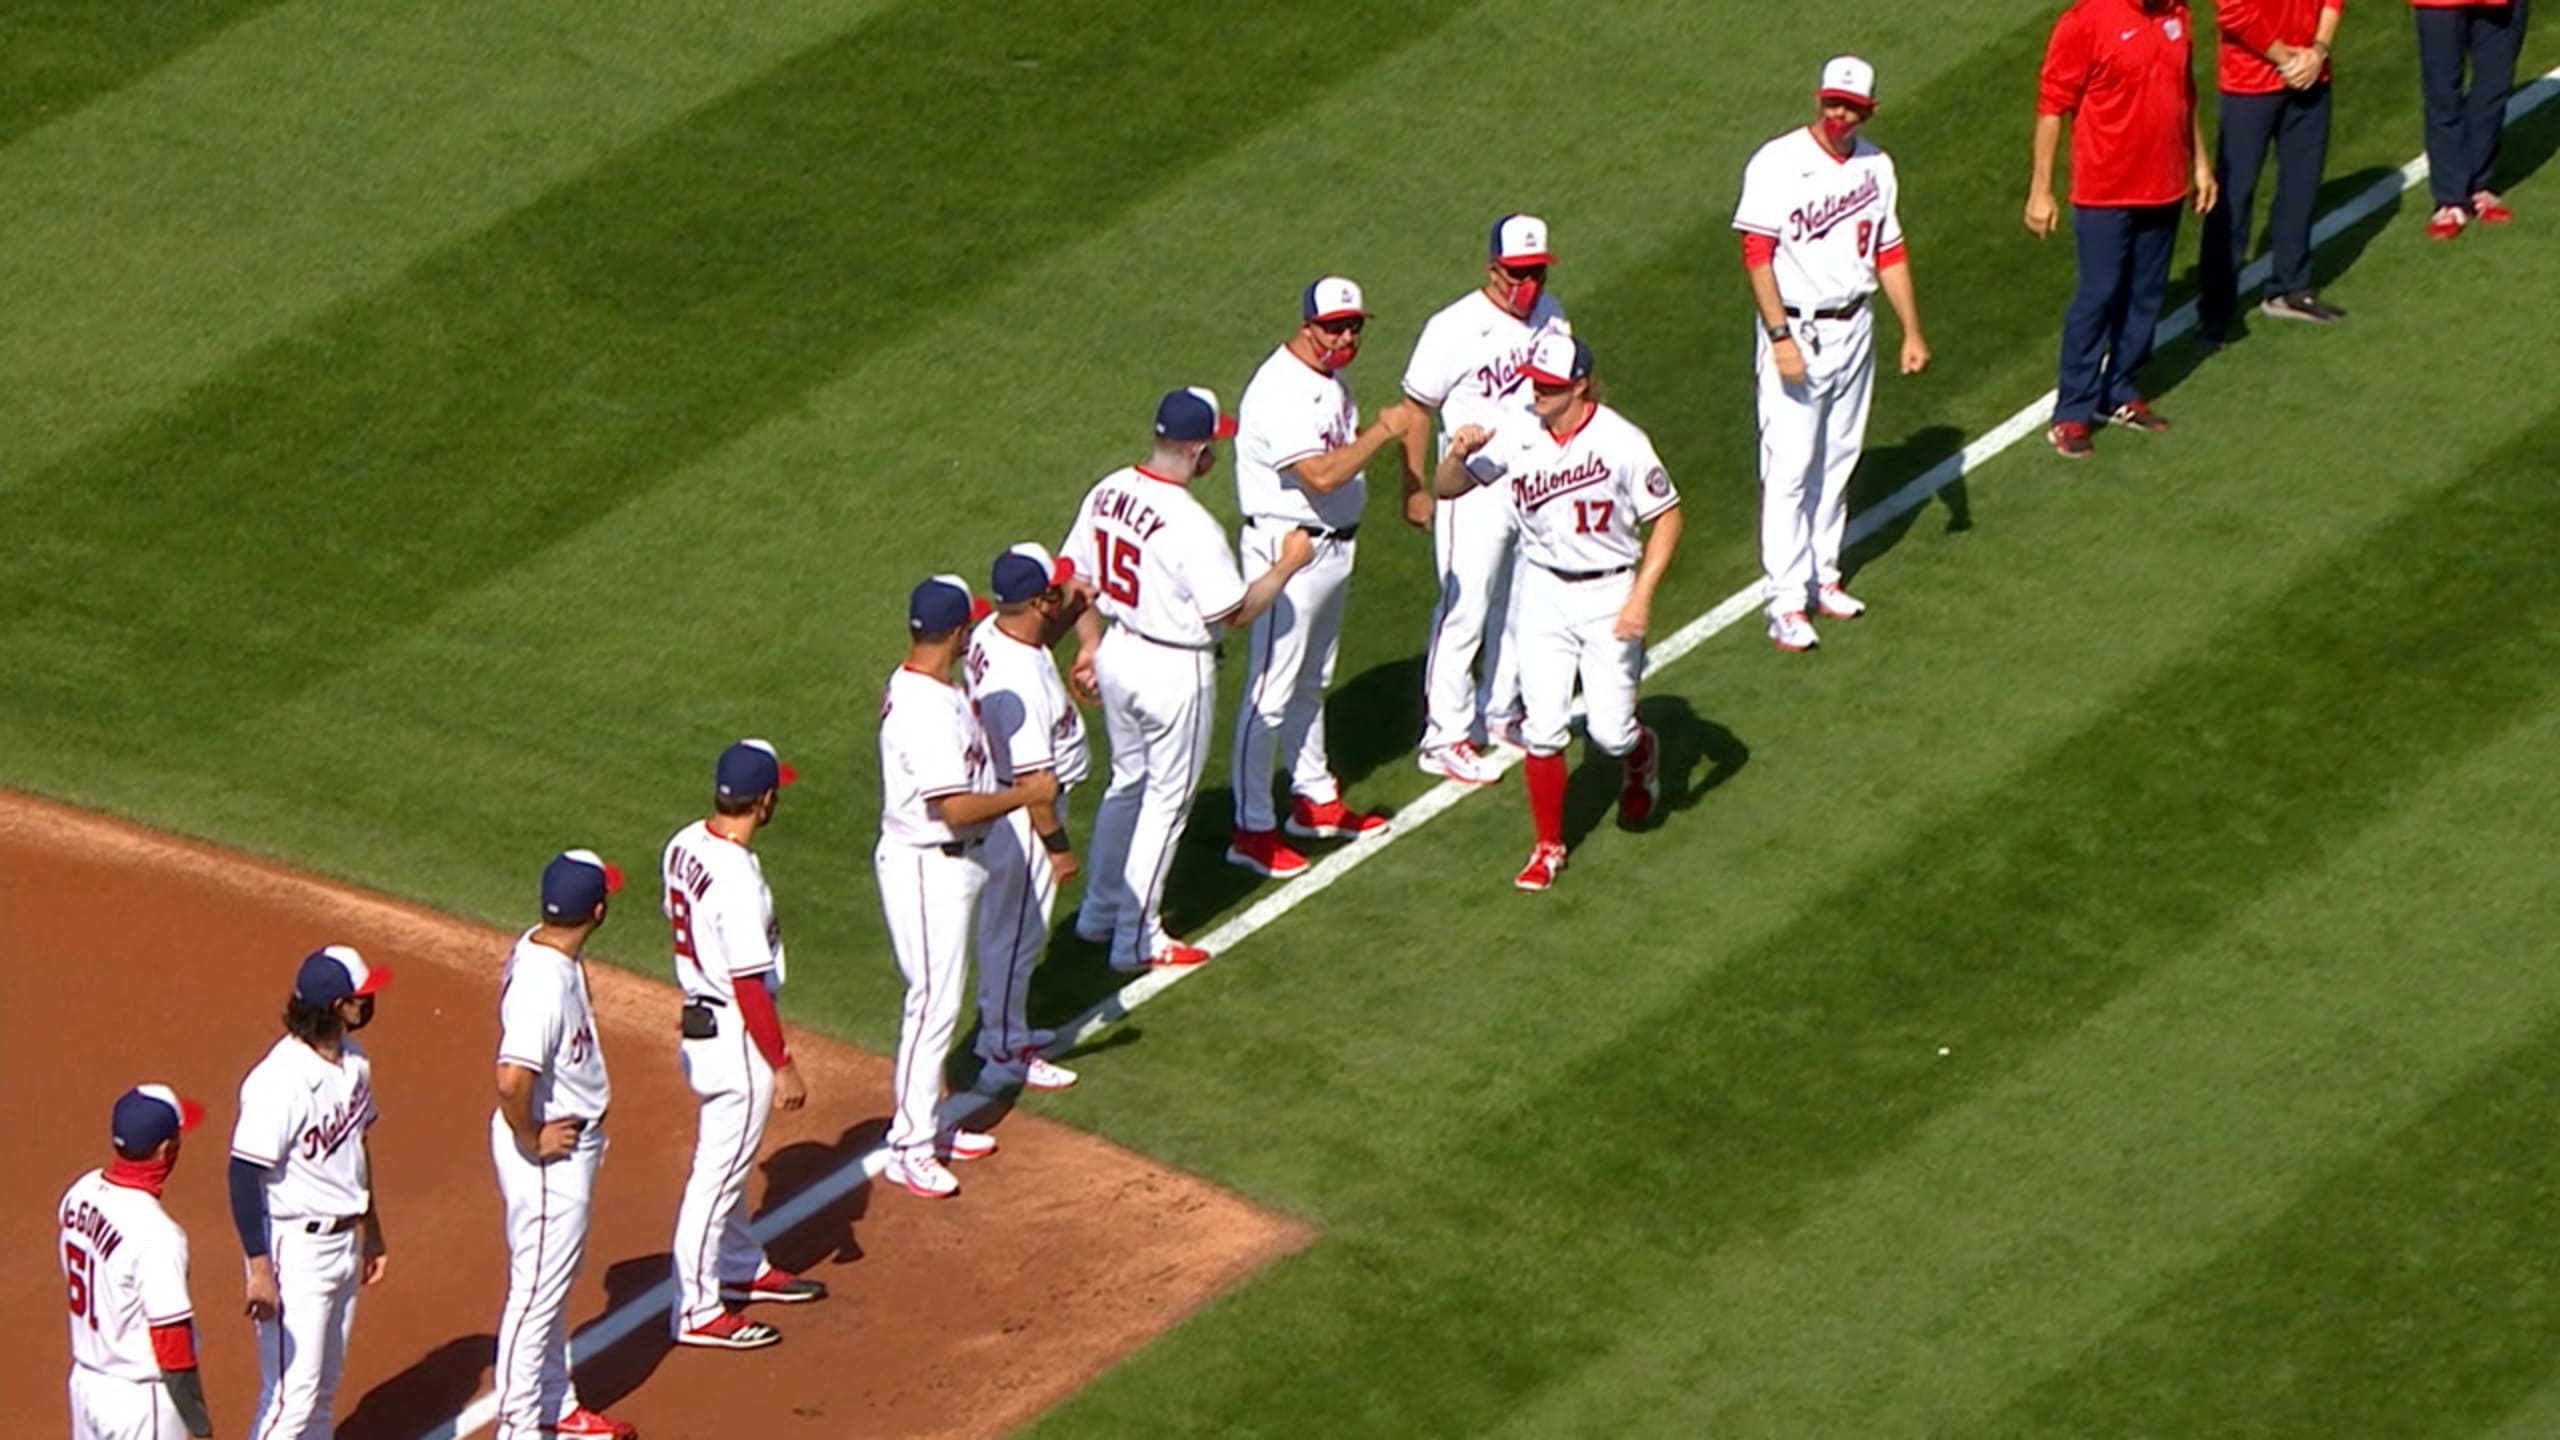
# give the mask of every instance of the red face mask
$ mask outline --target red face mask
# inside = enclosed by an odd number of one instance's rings
[[[1315,358],[1318,365],[1328,372],[1338,372],[1348,366],[1356,357],[1359,347],[1359,337],[1355,334],[1345,343],[1336,347],[1328,348],[1319,343],[1315,350]]]
[[[116,1157],[105,1167],[105,1177],[109,1182],[130,1188],[142,1190],[156,1197],[160,1195],[175,1164],[175,1155],[157,1159],[133,1160]]]
[[[1509,283],[1504,294],[1504,305],[1515,314],[1524,318],[1533,310],[1543,291],[1543,281],[1533,277],[1515,280]]]
[[[1858,122],[1854,120],[1836,118],[1826,115],[1819,120],[1821,130],[1826,140],[1835,147],[1845,147],[1856,131]]]

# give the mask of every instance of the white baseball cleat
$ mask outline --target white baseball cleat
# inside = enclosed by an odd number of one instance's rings
[[[1525,720],[1520,714],[1501,717],[1488,717],[1487,727],[1490,743],[1525,755],[1529,748],[1525,738]]]
[[[931,1154],[895,1155],[884,1170],[883,1176],[899,1184],[918,1197],[930,1199],[946,1198],[958,1194],[960,1184],[941,1161]]]
[[[1500,779],[1500,771],[1468,740],[1462,739],[1450,745],[1421,750],[1417,756],[1417,766],[1423,773],[1435,775],[1456,783],[1471,785],[1491,785]]]
[[[1075,1072],[1037,1055],[1026,1053],[1023,1057],[1010,1060],[989,1061],[982,1067],[976,1088],[985,1093],[997,1093],[1006,1089],[1055,1091],[1073,1087],[1079,1078]]]
[[[1804,652],[1819,645],[1819,637],[1802,611],[1790,611],[1773,617],[1769,625],[1769,635],[1773,643],[1780,649],[1792,652]]]
[[[1826,617],[1844,620],[1855,619],[1863,615],[1868,608],[1865,603],[1847,592],[1839,584],[1820,586],[1817,597],[1818,608]]]
[[[997,1138],[990,1134],[955,1128],[937,1139],[934,1149],[938,1159],[953,1161],[973,1160],[992,1155],[998,1148]]]

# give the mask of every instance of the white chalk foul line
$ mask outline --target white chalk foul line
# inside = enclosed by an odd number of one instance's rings
[[[1220,957],[1301,905],[1482,787],[1443,781],[1397,814],[1386,834],[1338,850],[1193,942]],[[2051,390],[1851,520],[1845,542],[1855,545],[2045,426],[2056,397]],[[889,1157],[885,1147],[873,1147],[757,1217],[751,1228],[759,1244],[771,1244],[883,1172]],[[1058,1052],[1081,1045],[1164,991],[1213,966],[1146,972],[1059,1029]],[[651,1323],[666,1324],[675,1298],[670,1278],[577,1331],[571,1345],[573,1363],[607,1349]],[[1647,678],[1761,608],[1763,591],[1755,580],[1648,649]],[[2316,248],[2390,205],[2399,195],[2425,181],[2429,167],[2423,154],[2354,195],[2315,224],[2311,241]],[[483,1392],[455,1417],[424,1433],[420,1440],[457,1440],[495,1422],[495,1392]],[[2560,93],[2560,67],[2519,88],[2511,97],[2506,119],[2510,124]],[[961,1124],[994,1105],[995,1097],[967,1091],[950,1097],[942,1108],[946,1124]],[[2185,334],[2197,321],[2191,301],[2162,320],[2154,333],[2161,344]],[[2262,256],[2244,269],[2237,284],[2243,294],[2263,283],[2270,263]],[[1502,752],[1495,765],[1505,773],[1517,762],[1510,752]]]

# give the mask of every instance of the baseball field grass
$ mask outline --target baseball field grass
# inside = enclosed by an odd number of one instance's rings
[[[2558,104],[2510,129],[2503,167],[2518,222],[2431,244],[2420,193],[2324,247],[2314,267],[2344,326],[2265,321],[2217,356],[2173,342],[2157,364],[2164,436],[2103,432],[2089,465],[2020,445],[1867,544],[1853,583],[1875,614],[1788,658],[1743,624],[1652,679],[1643,711],[1664,737],[1670,813],[1637,835],[1606,822],[1610,765],[1577,776],[1575,865],[1550,895],[1511,891],[1529,837],[1517,780],[1464,802],[1152,1004],[1079,1060],[1083,1086],[1029,1103],[1311,1221],[1322,1237],[1046,1416],[1039,1434],[2530,1437],[2560,1432],[2560,1165],[2547,1138],[2560,1026],[2551,815],[2560,812],[2560,367],[2547,338],[2560,291]],[[1379,314],[1348,380],[1370,409],[1387,399],[1420,321],[1473,283],[1491,218],[1530,209],[1554,225],[1557,291],[1684,492],[1689,536],[1655,611],[1665,631],[1751,578],[1757,497],[1745,293],[1727,220],[1744,158],[1807,111],[1819,61],[1844,49],[1873,59],[1935,366],[1881,382],[1859,495],[1881,497],[2048,388],[2071,257],[2017,223],[2046,0],[1879,5],[1379,0],[1241,5],[632,0],[592,13],[468,0],[349,8],[300,1],[149,8],[29,3],[0,12],[0,507],[0,780],[503,923],[522,917],[540,859],[577,843],[644,870],[736,735],[768,735],[804,773],[762,849],[792,946],[791,1019],[884,1050],[899,994],[871,885],[876,703],[911,583],[1062,532],[1092,478],[1141,454],[1154,397],[1185,382],[1234,396],[1320,272],[1359,278]],[[1429,546],[1377,505],[1365,530],[1330,725],[1352,799],[1410,803]],[[2373,3],[2344,17],[2329,202],[2409,159],[2421,142],[2406,8]],[[1224,716],[1171,904],[1176,930],[1202,931],[1272,886],[1224,865]],[[1113,985],[1097,950],[1054,945],[1034,1009],[1060,1019]],[[628,912],[601,949],[655,974],[655,928]]]

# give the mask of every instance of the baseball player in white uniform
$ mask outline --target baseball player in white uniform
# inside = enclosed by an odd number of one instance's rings
[[[1435,500],[1418,479],[1428,471],[1429,426],[1416,423],[1407,433],[1410,520],[1426,514],[1432,530],[1439,581],[1424,671],[1425,726],[1416,762],[1423,771],[1466,784],[1492,783],[1500,774],[1481,749],[1489,740],[1521,738],[1518,658],[1508,636],[1516,593],[1517,524],[1509,498],[1497,487],[1477,487],[1451,499]],[[1403,376],[1403,392],[1416,404],[1438,413],[1444,434],[1466,424],[1490,430],[1530,415],[1530,391],[1520,369],[1538,337],[1570,331],[1560,303],[1545,288],[1552,257],[1546,223],[1534,215],[1511,214],[1494,223],[1483,284],[1435,314],[1423,327]]]
[[[675,1290],[671,1324],[677,1344],[749,1350],[780,1343],[781,1332],[732,1308],[753,1302],[802,1303],[825,1298],[825,1285],[775,1267],[753,1236],[745,1206],[746,1185],[771,1110],[797,1110],[806,1102],[806,1086],[785,1044],[775,1002],[788,973],[785,946],[754,840],[775,814],[780,789],[797,779],[767,740],[749,738],[726,747],[715,764],[714,813],[675,832],[662,852],[662,909],[670,924],[675,983],[682,993],[679,1061],[698,1100],[697,1141],[677,1217],[672,1249]]]
[[[1454,433],[1435,474],[1435,493],[1452,497],[1471,485],[1506,484],[1520,525],[1522,563],[1519,630],[1527,755],[1523,765],[1537,844],[1514,884],[1530,892],[1548,889],[1567,860],[1563,823],[1571,701],[1578,676],[1586,708],[1586,735],[1593,747],[1625,759],[1619,818],[1631,828],[1649,820],[1658,797],[1658,744],[1653,730],[1638,723],[1635,709],[1652,599],[1682,533],[1679,499],[1646,433],[1600,401],[1589,348],[1574,337],[1554,333],[1538,340],[1522,370],[1533,386],[1533,416],[1495,430],[1466,425]]]
[[[205,1110],[163,1085],[149,1084],[126,1091],[114,1104],[110,1118],[115,1160],[78,1178],[60,1200],[56,1253],[66,1285],[71,1357],[68,1391],[71,1440],[176,1440],[213,1434],[199,1371],[188,1277],[189,1249],[186,1233],[163,1209],[159,1198],[182,1150],[181,1134],[201,1122]]]
[[[1806,605],[1833,619],[1856,619],[1867,607],[1843,588],[1840,564],[1848,488],[1863,445],[1874,379],[1872,292],[1882,286],[1902,326],[1900,370],[1909,375],[1925,369],[1931,354],[1922,336],[1898,212],[1898,183],[1892,159],[1857,133],[1874,111],[1874,70],[1862,59],[1841,55],[1822,70],[1816,120],[1763,144],[1747,165],[1735,217],[1760,323],[1755,349],[1763,494],[1761,536],[1770,638],[1780,649],[1800,652],[1819,644]]]
[[[247,1259],[246,1310],[256,1323],[262,1386],[251,1434],[262,1440],[326,1440],[333,1432],[332,1409],[356,1312],[359,1286],[379,1283],[388,1261],[370,1171],[366,1134],[377,1121],[368,1058],[351,1034],[372,1021],[376,996],[392,979],[388,968],[369,965],[353,947],[332,945],[304,958],[284,1014],[285,1034],[243,1080],[229,1166],[231,1209]]]
[[[1221,527],[1187,488],[1216,465],[1215,441],[1237,433],[1212,392],[1193,386],[1166,394],[1158,405],[1149,460],[1107,474],[1090,489],[1060,550],[1093,603],[1076,621],[1080,649],[1070,673],[1077,690],[1103,704],[1112,776],[1094,820],[1088,889],[1076,923],[1080,939],[1108,945],[1114,970],[1201,964],[1208,952],[1178,942],[1164,928],[1161,908],[1166,875],[1204,763],[1214,705],[1216,648],[1222,627],[1247,627],[1269,609],[1288,580],[1312,560],[1315,542],[1296,526],[1278,531],[1265,570],[1249,584],[1242,577]]]
[[[978,1054],[982,1061],[981,1089],[1063,1090],[1076,1082],[1076,1074],[1039,1054],[1055,1034],[1030,1028],[1025,1011],[1031,972],[1046,947],[1058,887],[1079,873],[1067,827],[1068,790],[1089,774],[1089,756],[1081,716],[1066,690],[1050,647],[1062,628],[1074,567],[1037,544],[1024,543],[995,557],[989,579],[996,610],[974,628],[964,662],[967,689],[985,736],[996,785],[1009,788],[1024,776],[1047,770],[1058,782],[1056,799],[1006,813],[989,831],[980,857],[987,876],[975,917],[979,992]]]
[[[882,821],[874,868],[890,939],[907,985],[893,1076],[895,1110],[887,1136],[888,1176],[922,1198],[948,1198],[960,1188],[943,1161],[981,1158],[997,1149],[993,1135],[943,1126],[944,1068],[965,993],[970,924],[987,877],[980,853],[993,823],[1028,805],[1049,808],[1060,788],[1054,771],[1030,772],[1000,786],[972,701],[955,674],[972,622],[987,617],[988,609],[957,576],[939,575],[922,582],[910,593],[908,657],[887,679],[880,710]]]
[[[1243,522],[1238,545],[1247,569],[1275,560],[1283,536],[1299,532],[1315,542],[1314,560],[1289,579],[1278,601],[1252,625],[1243,693],[1232,740],[1234,825],[1227,861],[1276,879],[1305,873],[1308,859],[1282,839],[1271,790],[1275,756],[1288,769],[1293,797],[1285,828],[1294,837],[1359,839],[1386,831],[1387,817],[1346,807],[1327,755],[1323,702],[1334,671],[1366,490],[1363,467],[1420,420],[1419,411],[1399,401],[1363,430],[1341,371],[1356,358],[1367,316],[1360,288],[1348,279],[1328,276],[1309,285],[1301,296],[1301,324],[1253,375],[1240,400],[1236,487]]]
[[[567,1303],[583,1261],[594,1182],[606,1149],[604,1119],[610,1107],[610,1086],[583,964],[583,947],[605,919],[609,895],[621,889],[622,873],[590,850],[565,850],[547,863],[540,880],[541,923],[519,936],[502,970],[491,1152],[504,1212],[510,1259],[507,1291],[499,1322],[495,1370],[497,1440],[539,1440],[548,1435],[634,1440],[637,1428],[581,1404],[568,1365]]]

